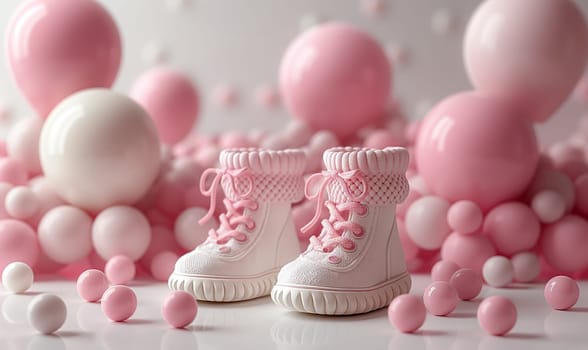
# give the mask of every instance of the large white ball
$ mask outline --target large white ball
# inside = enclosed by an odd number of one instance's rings
[[[112,205],[131,204],[139,200],[147,191],[154,181],[158,173],[160,164],[160,146],[156,129],[150,117],[138,104],[126,96],[107,89],[89,89],[74,94],[65,99],[51,112],[42,129],[40,141],[40,155],[42,167],[46,177],[61,197],[70,203],[93,212],[97,212]]]

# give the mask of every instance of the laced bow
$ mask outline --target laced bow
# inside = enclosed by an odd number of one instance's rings
[[[218,189],[223,181],[227,181],[231,189],[236,200],[231,200],[227,198],[222,199],[227,211],[219,216],[220,224],[219,228],[223,228],[223,233],[219,235],[218,230],[212,229],[209,232],[209,238],[215,241],[219,244],[223,244],[227,242],[232,238],[242,242],[246,240],[247,236],[242,232],[237,230],[238,224],[244,224],[250,230],[255,227],[255,223],[253,219],[243,214],[245,209],[256,210],[258,206],[257,202],[249,198],[254,188],[253,182],[253,178],[248,168],[236,169],[237,170],[211,168],[203,172],[200,181],[200,190],[203,195],[210,197],[209,212],[197,222],[202,224],[209,220],[214,214],[216,207]],[[237,181],[243,181],[247,184],[244,191],[240,190]],[[212,175],[213,177],[210,185],[207,189],[206,185]]]
[[[326,231],[322,240],[314,236],[310,238],[311,245],[316,249],[322,250],[325,252],[331,252],[336,246],[340,245],[347,250],[351,250],[355,247],[355,243],[348,239],[342,238],[342,233],[347,230],[351,232],[354,236],[359,237],[363,236],[363,228],[358,224],[349,220],[349,217],[345,218],[342,213],[346,211],[350,213],[355,212],[363,215],[366,211],[366,207],[360,203],[367,195],[368,191],[368,185],[363,174],[358,170],[345,172],[325,171],[312,175],[307,181],[305,189],[305,194],[308,199],[317,199],[317,208],[313,217],[309,223],[302,227],[301,231],[305,233],[313,227],[320,219],[325,207],[329,210],[330,215],[328,220],[322,220],[322,224]],[[330,200],[325,201],[324,197],[328,186],[334,183],[338,183],[349,200],[338,204]],[[360,186],[360,190],[357,194],[350,188],[349,183],[352,181],[358,181]],[[314,193],[310,193],[311,189],[320,181],[319,189]]]

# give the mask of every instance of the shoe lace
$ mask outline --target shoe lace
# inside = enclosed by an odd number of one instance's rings
[[[238,229],[239,225],[244,224],[248,231],[255,229],[255,221],[249,216],[245,214],[245,208],[254,211],[258,209],[258,202],[249,198],[253,190],[253,178],[248,168],[244,168],[235,170],[210,168],[204,171],[200,180],[200,190],[203,195],[210,197],[210,202],[209,209],[206,215],[199,220],[199,224],[202,224],[209,220],[214,214],[216,207],[218,188],[224,180],[228,182],[236,199],[232,200],[228,198],[223,199],[223,203],[226,209],[225,213],[220,214],[219,218],[220,224],[218,229],[210,229],[208,235],[208,240],[221,244],[225,244],[232,238],[240,242],[247,241],[247,234]],[[237,181],[243,181],[247,184],[244,191],[237,186]],[[207,189],[206,185],[212,175],[213,177],[210,185]]]
[[[325,171],[313,175],[308,178],[305,188],[305,194],[308,199],[317,199],[317,208],[313,217],[301,230],[304,233],[311,229],[320,219],[323,213],[324,208],[327,208],[329,212],[329,218],[321,221],[323,228],[320,236],[311,236],[310,241],[310,245],[311,249],[329,253],[339,246],[348,251],[355,249],[355,242],[351,239],[342,235],[347,231],[351,232],[354,237],[359,238],[364,235],[363,227],[359,224],[350,220],[351,214],[365,215],[368,207],[360,203],[368,194],[368,186],[364,176],[359,170],[345,172]],[[336,203],[331,200],[325,200],[324,196],[328,185],[333,183],[338,183],[341,187],[349,200],[341,203]],[[361,189],[359,193],[355,193],[349,186],[349,180],[358,181]],[[329,257],[330,261],[336,263],[340,262],[341,258],[337,256],[333,255]],[[311,193],[311,189],[314,188],[319,182],[318,189],[315,193]]]

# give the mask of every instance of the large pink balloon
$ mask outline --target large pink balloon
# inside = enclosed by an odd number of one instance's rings
[[[391,66],[384,51],[373,38],[366,33],[350,25],[341,23],[328,23],[309,30],[300,35],[289,47],[282,59],[280,70],[281,91],[288,109],[293,116],[307,122],[312,128],[330,130],[341,138],[347,137],[362,127],[370,124],[382,117],[385,112],[391,92]]]
[[[157,67],[151,69],[140,76],[132,88],[131,97],[144,107],[155,123],[161,141],[166,144],[173,145],[180,141],[191,132],[199,111],[199,98],[196,88],[189,77],[184,74],[167,67]]]
[[[95,87],[110,87],[114,81],[118,71],[121,58],[121,43],[117,27],[111,16],[98,2],[91,0],[78,1],[64,0],[30,0],[23,3],[13,15],[8,26],[6,45],[6,50],[13,78],[23,94],[43,119],[64,98],[79,90]]]
[[[480,92],[466,92],[448,97],[440,103],[428,114],[423,122],[416,145],[416,159],[419,171],[432,192],[450,201],[467,200],[475,201],[483,210],[488,210],[498,203],[513,199],[523,193],[532,178],[538,163],[539,155],[536,137],[531,122],[522,117],[516,106],[498,96]]]
[[[583,15],[571,0],[486,0],[480,5],[470,21],[464,38],[464,58],[469,78],[478,90],[501,93],[517,98],[529,108],[529,116],[536,121],[546,121],[570,94],[583,73],[588,57],[588,34]]]

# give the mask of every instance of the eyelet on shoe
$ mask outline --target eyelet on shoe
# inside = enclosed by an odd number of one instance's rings
[[[333,264],[338,264],[342,261],[341,257],[340,257],[336,255],[331,255],[328,257],[328,261]]]
[[[361,217],[366,217],[368,214],[369,210],[367,206],[363,205],[361,206],[362,210],[359,212],[357,212],[357,215]]]

